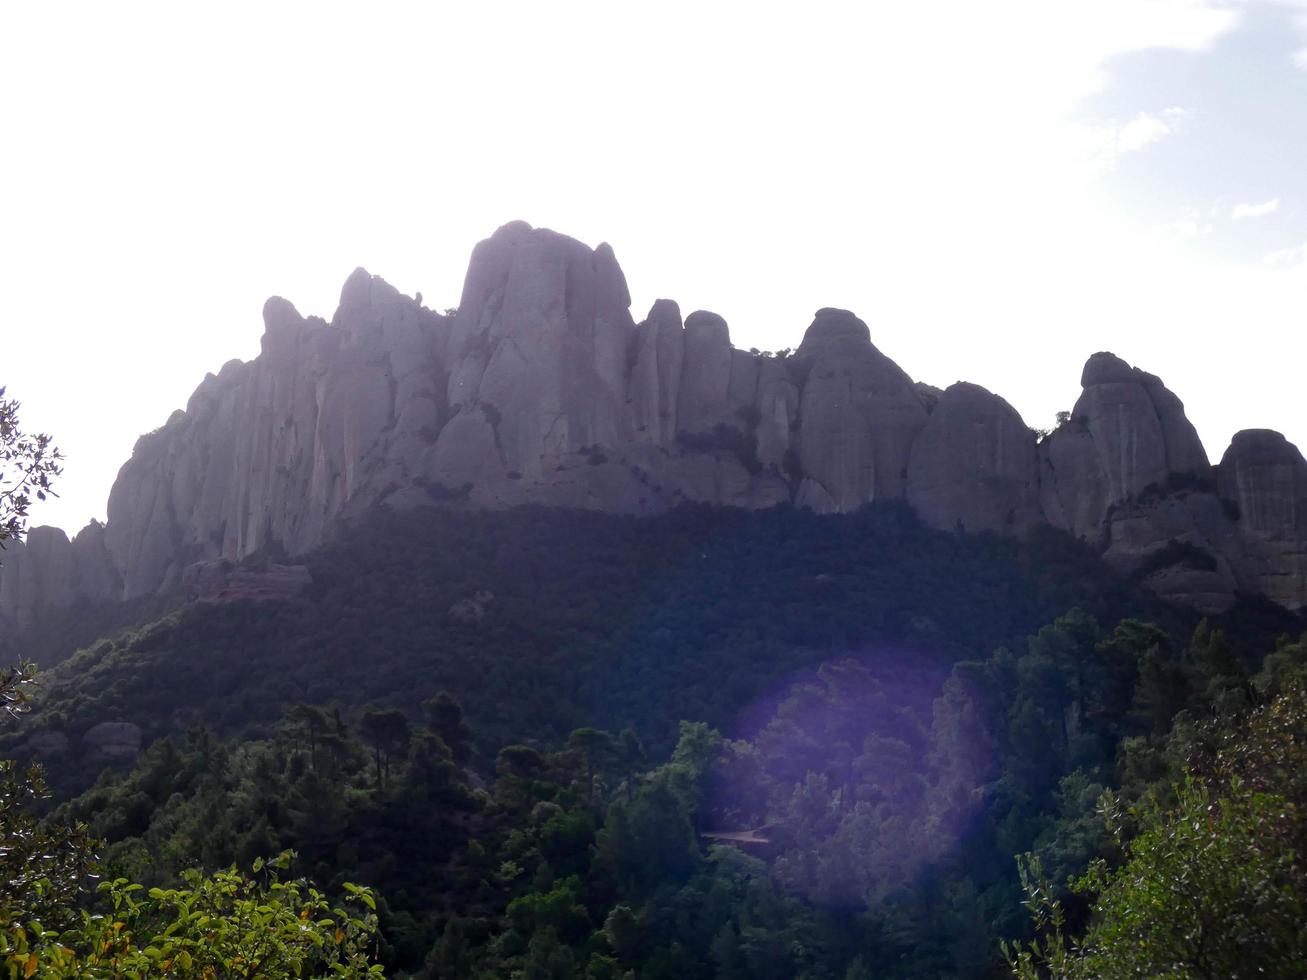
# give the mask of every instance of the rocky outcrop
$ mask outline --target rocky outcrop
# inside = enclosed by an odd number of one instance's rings
[[[1181,401],[1155,376],[1131,366],[1111,353],[1101,352],[1089,357],[1082,374],[1082,392],[1067,420],[1040,444],[1040,495],[1046,520],[1102,548],[1107,561],[1168,598],[1212,613],[1230,606],[1242,585],[1233,563],[1239,534],[1215,494],[1215,477],[1196,432],[1185,416]]]
[[[452,486],[496,475],[483,458],[468,458],[465,449],[473,446],[480,457],[489,434],[499,468],[537,482],[567,457],[587,447],[612,446],[631,441],[625,403],[627,356],[635,336],[626,281],[608,245],[594,250],[563,236],[515,222],[477,247],[449,339],[449,358],[456,365],[448,390],[449,406],[472,421],[462,423],[450,437],[441,432],[432,457],[431,478]]]
[[[912,445],[905,494],[925,522],[947,528],[951,523],[966,530],[1016,532],[1043,518],[1039,501],[1036,435],[1006,401],[977,385],[960,383],[951,386],[938,397],[924,426]]]
[[[1157,377],[1132,367],[1111,353],[1101,352],[1090,357],[1082,373],[1082,392],[1067,421],[1041,445],[1041,491],[1044,510],[1051,522],[1087,539],[1104,530],[1109,508],[1136,497],[1151,487],[1161,487],[1174,476],[1204,474],[1210,466],[1194,428],[1185,418],[1181,402]]]
[[[281,600],[291,598],[303,592],[312,584],[312,578],[306,566],[269,563],[263,567],[240,565],[224,559],[214,561],[200,562],[188,567],[183,573],[181,592],[188,601],[210,603],[256,600]]]
[[[635,359],[630,379],[628,399],[635,439],[664,447],[672,445],[677,431],[677,412],[680,402],[679,393],[685,354],[684,330],[679,308],[674,301],[661,299],[654,303],[646,319],[638,326]]]
[[[141,438],[114,485],[109,500],[105,544],[122,579],[122,596],[130,598],[178,586],[182,569],[197,561],[222,557],[236,560],[262,551],[300,553],[321,542],[329,524],[364,499],[377,500],[383,487],[401,487],[420,475],[424,455],[446,415],[440,346],[446,321],[360,269],[346,281],[333,323],[301,317],[290,303],[275,297],[265,305],[261,356],[248,363],[230,362],[199,385],[184,411],[175,412],[163,428]]]
[[[261,355],[211,373],[161,429],[141,437],[111,491],[107,526],[91,525],[70,542],[61,531],[36,528],[25,545],[12,543],[0,572],[0,621],[15,629],[80,598],[130,598],[173,590],[199,597],[291,591],[305,584],[288,571],[272,584],[244,577],[232,564],[261,555],[261,568],[314,548],[345,520],[376,506],[503,507],[531,503],[644,515],[688,501],[752,508],[793,504],[824,512],[848,512],[875,500],[905,500],[933,527],[1015,533],[1044,521],[1098,546],[1110,562],[1169,597],[1213,610],[1228,605],[1238,591],[1259,591],[1290,607],[1307,604],[1305,467],[1298,451],[1274,433],[1241,433],[1218,468],[1211,467],[1179,400],[1159,379],[1106,352],[1089,358],[1074,409],[1056,431],[1041,439],[1002,398],[970,383],[938,389],[913,380],[873,344],[868,326],[848,310],[820,309],[795,353],[779,356],[735,350],[724,318],[659,299],[638,326],[631,317],[629,291],[613,251],[518,222],[505,226],[474,249],[457,313],[443,317],[361,269],[346,280],[332,321],[303,316],[284,298],[266,302]]]
[[[1104,554],[1107,561],[1144,583],[1161,596],[1196,608],[1205,613],[1218,613],[1230,607],[1239,591],[1249,591],[1239,570],[1243,550],[1242,533],[1212,489],[1211,476],[1187,481],[1175,481],[1167,491],[1146,493],[1113,507],[1104,533],[1110,542]]]
[[[114,763],[130,763],[139,755],[142,747],[143,736],[140,727],[134,723],[119,721],[104,721],[90,728],[82,735],[82,742],[85,753],[99,761]]]
[[[1307,514],[1307,463],[1298,448],[1276,432],[1265,430],[1245,430],[1236,434],[1218,467],[1218,491],[1239,518],[1241,552],[1237,564],[1241,585],[1249,592],[1259,592],[1288,607],[1307,604]]]
[[[104,526],[94,521],[70,541],[63,530],[46,526],[33,528],[25,541],[7,541],[0,560],[0,624],[7,624],[11,630],[28,629],[42,613],[68,608],[79,600],[102,601],[120,595],[118,574],[104,543]]]
[[[685,322],[683,370],[677,410],[677,432],[691,434],[710,432],[718,425],[738,425],[738,420],[732,417],[731,382],[733,359],[728,326],[723,318],[711,312],[695,311]]]
[[[804,380],[799,411],[798,447],[803,479],[796,497],[799,503],[819,511],[849,511],[876,499],[902,497],[911,443],[928,418],[926,409],[905,372],[872,345],[867,325],[849,312],[830,308],[819,310],[794,358]]]

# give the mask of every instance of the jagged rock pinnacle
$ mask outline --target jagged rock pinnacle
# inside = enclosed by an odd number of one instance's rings
[[[295,556],[320,544],[334,523],[378,504],[497,508],[532,503],[644,515],[690,500],[752,509],[787,502],[825,512],[848,512],[876,499],[904,500],[934,527],[1019,533],[1033,523],[1048,522],[1100,547],[1109,560],[1129,571],[1178,540],[1209,559],[1152,573],[1149,581],[1164,595],[1217,609],[1239,590],[1259,591],[1288,606],[1307,605],[1307,467],[1297,449],[1272,432],[1242,432],[1214,472],[1177,397],[1157,378],[1104,351],[1089,357],[1071,419],[1040,441],[1004,399],[974,384],[957,383],[942,391],[915,382],[873,344],[868,325],[848,310],[820,308],[794,354],[782,359],[733,349],[726,319],[660,299],[637,327],[627,283],[613,250],[513,221],[474,247],[456,316],[439,316],[362,268],[349,274],[329,324],[276,296],[265,303],[262,354],[251,362],[230,362],[203,380],[185,408],[139,442],[110,493],[108,525],[88,528],[70,542],[61,533],[37,529],[0,571],[0,617],[21,624],[38,608],[83,596],[132,598],[176,587],[193,561],[242,558],[270,546]]]

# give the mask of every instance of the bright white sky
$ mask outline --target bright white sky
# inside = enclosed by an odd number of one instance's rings
[[[1038,427],[1074,402],[1085,357],[1106,348],[1159,375],[1182,397],[1215,462],[1236,429],[1273,426],[1307,449],[1307,3],[1118,0],[861,3],[561,3],[347,4],[10,3],[0,9],[0,383],[23,402],[25,427],[53,432],[68,456],[61,499],[33,508],[33,520],[74,529],[103,514],[108,489],[138,434],[161,425],[211,369],[258,353],[263,299],[280,293],[305,312],[331,317],[343,279],[360,264],[436,308],[456,305],[471,246],[516,217],[614,248],[629,278],[637,321],[657,296],[725,315],[737,347],[794,347],[819,306],[847,306],[869,323],[874,342],[914,377],[941,386],[966,378],[1002,394]]]

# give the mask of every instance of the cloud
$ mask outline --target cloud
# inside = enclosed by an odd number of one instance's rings
[[[1292,24],[1300,39],[1307,40],[1307,0],[1278,0],[1278,5],[1297,12],[1292,18]],[[1298,68],[1307,72],[1307,47],[1303,47],[1294,52],[1294,64]]]
[[[1180,241],[1190,241],[1212,233],[1213,225],[1209,222],[1204,221],[1201,213],[1196,208],[1183,208],[1175,221],[1158,224],[1151,226],[1154,234],[1162,237]]]
[[[1279,209],[1279,198],[1275,198],[1256,204],[1235,204],[1230,213],[1230,218],[1235,221],[1260,218],[1273,213]]]
[[[1267,253],[1262,260],[1263,265],[1273,268],[1292,268],[1307,265],[1307,243],[1280,249]]]
[[[1177,132],[1187,113],[1183,108],[1171,107],[1158,114],[1141,113],[1132,120],[1119,128],[1116,133],[1115,152],[1118,157],[1141,150],[1163,138]]]
[[[1189,114],[1188,110],[1172,106],[1159,113],[1141,112],[1131,120],[1121,123],[1102,119],[1068,127],[1065,133],[1067,144],[1082,164],[1087,165],[1089,174],[1100,176],[1113,170],[1123,157],[1139,152],[1159,141],[1178,133]]]

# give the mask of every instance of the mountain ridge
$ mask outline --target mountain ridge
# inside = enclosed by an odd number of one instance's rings
[[[427,505],[497,509],[529,503],[648,515],[688,502],[758,509],[784,504],[843,514],[876,500],[905,500],[932,527],[1016,534],[1044,522],[1093,544],[1117,569],[1135,575],[1158,594],[1211,612],[1227,608],[1238,593],[1260,593],[1291,609],[1307,606],[1307,465],[1297,447],[1269,429],[1239,432],[1218,464],[1212,466],[1178,397],[1156,377],[1105,351],[1088,358],[1075,407],[1053,432],[1041,436],[1000,396],[966,381],[941,391],[916,382],[873,344],[868,326],[849,311],[821,308],[795,350],[781,357],[735,349],[725,319],[660,298],[637,325],[623,272],[612,250],[514,221],[475,247],[457,312],[440,315],[360,268],[346,280],[332,321],[302,314],[280,296],[266,301],[260,355],[210,374],[162,428],[139,438],[110,493],[107,524],[93,523],[70,540],[60,529],[36,527],[0,567],[0,617],[12,631],[77,599],[131,599],[177,589],[191,565],[267,552],[297,556],[322,543],[339,522],[379,504],[398,509]]]

